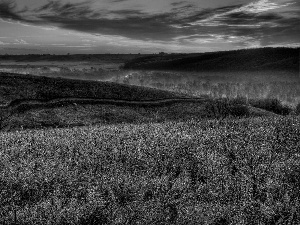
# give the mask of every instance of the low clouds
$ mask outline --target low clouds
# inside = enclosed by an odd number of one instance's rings
[[[111,0],[110,4],[128,4],[127,7],[116,10],[108,10],[98,5],[93,5],[94,1],[85,1],[74,3],[52,0],[39,7],[31,9],[25,8],[19,10],[15,1],[0,0],[0,19],[41,26],[50,26],[70,30],[89,33],[95,35],[108,35],[122,37],[135,41],[157,43],[161,44],[167,43],[173,46],[187,46],[187,49],[193,46],[200,45],[219,44],[221,49],[222,42],[228,48],[233,48],[274,45],[279,44],[286,45],[291,44],[300,43],[299,12],[299,3],[291,0],[259,0],[244,4],[239,4],[210,8],[203,8],[188,1],[179,1],[169,3],[169,12],[157,13],[150,13],[140,7],[133,7],[125,0]]]
[[[26,41],[22,39],[16,39],[15,42],[15,44],[27,45],[28,44],[27,41]]]

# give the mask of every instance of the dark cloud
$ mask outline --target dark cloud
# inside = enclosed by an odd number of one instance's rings
[[[164,15],[157,15],[159,16],[154,16],[143,18],[136,16],[131,16],[126,18],[120,19],[107,19],[103,18],[95,19],[68,19],[60,17],[54,16],[42,16],[39,18],[52,24],[56,24],[61,27],[67,29],[87,32],[90,33],[97,33],[109,35],[119,35],[135,39],[139,39],[143,40],[150,39],[155,39],[166,40],[175,36],[175,29],[171,27],[166,23]]]
[[[239,4],[237,5],[229,6],[216,8],[214,9],[205,9],[188,16],[181,21],[185,24],[188,23],[193,23],[193,22],[206,19],[212,16],[227,12],[241,7],[243,5]],[[181,8],[185,9],[185,7],[188,7],[191,8],[195,6],[191,5],[186,5],[188,6],[184,6]]]
[[[14,12],[16,8],[16,3],[12,1],[1,1],[0,4],[0,18],[5,19],[18,20],[22,20],[22,19],[18,14]]]
[[[90,8],[90,2],[74,3],[66,3],[64,4],[58,1],[49,1],[48,3],[41,7],[35,10],[35,12],[40,13],[46,13],[48,12],[56,15],[62,17],[73,17],[75,16],[80,18],[85,17],[93,17],[95,12],[94,10]]]
[[[179,2],[175,2],[171,3],[171,6],[178,7],[176,6],[184,5],[188,2],[184,1],[181,1]]]
[[[260,22],[272,22],[277,21],[283,18],[283,17],[277,14],[273,13],[260,14],[250,13],[240,12],[236,12],[231,14],[230,14],[220,18],[219,21],[230,25],[231,24],[256,24]]]
[[[149,15],[139,10],[133,10],[125,9],[123,10],[116,10],[110,11],[110,14],[113,14],[118,15],[122,17],[128,18],[129,17],[148,17]]]
[[[129,0],[111,0],[112,3],[118,3],[127,1]]]

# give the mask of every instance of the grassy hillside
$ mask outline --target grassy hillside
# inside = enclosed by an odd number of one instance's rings
[[[144,100],[166,99],[173,98],[179,98],[185,95],[155,89],[107,82],[86,81],[54,78],[36,76],[12,74],[4,73],[0,73],[0,104],[8,103],[16,99],[38,99],[42,100],[44,99],[65,98],[70,97],[77,98],[91,98],[112,99],[135,100],[139,101]]]
[[[63,127],[116,124],[125,123],[140,124],[152,122],[178,121],[188,121],[192,119],[198,120],[234,118],[257,117],[279,117],[278,113],[281,106],[274,108],[276,112],[272,112],[272,108],[267,110],[257,108],[250,105],[239,103],[234,100],[218,99],[206,99],[202,101],[194,102],[185,101],[179,102],[166,103],[155,105],[150,104],[136,105],[108,103],[87,102],[81,103],[67,102],[56,104],[45,103],[36,105],[22,105],[15,106],[7,111],[0,111],[0,130],[9,131],[27,129],[37,129]],[[1,121],[1,113],[3,118]]]
[[[187,121],[191,119],[203,119],[212,118],[223,119],[227,117],[248,117],[285,115],[291,112],[289,108],[282,106],[280,102],[275,100],[251,100],[249,105],[245,99],[213,99],[205,98],[192,101],[186,101],[186,96],[170,92],[153,89],[106,82],[98,82],[58,79],[25,75],[5,74],[1,73],[0,76],[2,82],[0,86],[0,93],[2,106],[0,107],[0,130],[12,131],[12,130],[44,128],[66,127],[83,126],[101,124],[107,124],[130,123],[139,124],[151,122],[176,121]],[[104,99],[109,101],[101,101]],[[167,102],[163,102],[166,98]],[[265,109],[260,110],[256,108]]]
[[[150,56],[134,59],[126,63],[124,67],[126,69],[136,69],[159,70],[171,70],[194,71],[242,71],[277,70],[299,72],[299,49],[287,48],[262,48],[260,49],[249,49],[230,51],[193,54],[163,55]]]
[[[0,224],[7,224],[66,224],[226,224],[300,224],[299,182],[300,176],[299,138],[300,134],[300,118],[287,117],[275,120],[273,118],[257,119],[192,121],[181,123],[175,122],[150,123],[139,125],[125,124],[67,129],[36,130],[4,133],[0,133],[0,183],[1,187]]]

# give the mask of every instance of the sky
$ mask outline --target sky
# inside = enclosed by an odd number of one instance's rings
[[[15,0],[0,0],[0,54],[66,54],[140,53],[157,53],[162,51],[170,53],[185,52],[185,53],[219,51],[248,48],[285,46],[286,47],[300,47],[300,0],[294,0],[162,0]]]

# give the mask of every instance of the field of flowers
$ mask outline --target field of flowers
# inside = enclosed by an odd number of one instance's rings
[[[7,224],[187,224],[300,224],[300,117],[282,117],[234,119],[176,122],[148,123],[135,125],[125,124],[81,127],[66,129],[32,130],[0,133],[0,224]]]

